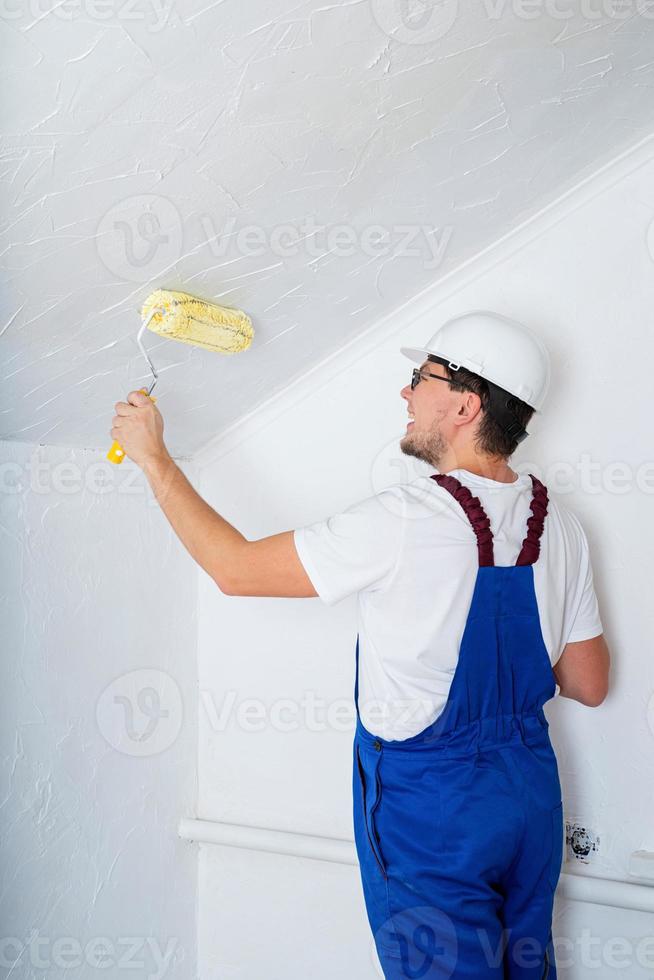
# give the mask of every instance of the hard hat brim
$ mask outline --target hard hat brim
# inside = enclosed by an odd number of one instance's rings
[[[435,351],[404,347],[399,348],[401,353],[415,363],[420,364],[431,355],[441,357],[446,361],[454,363],[450,357]],[[542,415],[542,409],[536,408],[532,405],[531,408],[538,415]],[[497,385],[498,383],[490,378],[486,379]],[[466,366],[464,362],[460,362],[462,366]]]
[[[400,347],[400,352],[414,362],[419,364],[426,360],[430,352],[428,351],[417,349],[404,347]]]

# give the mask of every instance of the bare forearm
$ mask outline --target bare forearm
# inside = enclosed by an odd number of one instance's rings
[[[229,576],[236,571],[237,557],[246,540],[242,534],[219,515],[197,492],[170,456],[166,453],[149,458],[143,466],[143,470],[162,509],[173,529],[192,557],[216,582],[220,589],[226,592]]]

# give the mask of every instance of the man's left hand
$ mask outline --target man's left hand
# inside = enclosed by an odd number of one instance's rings
[[[141,467],[151,458],[168,454],[163,439],[164,422],[162,416],[149,396],[139,390],[128,393],[127,402],[118,402],[115,406],[116,414],[112,421],[111,437],[119,442],[126,455]]]

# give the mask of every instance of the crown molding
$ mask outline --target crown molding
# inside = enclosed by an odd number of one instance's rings
[[[428,315],[447,299],[542,235],[569,215],[609,189],[625,177],[650,162],[654,154],[654,135],[649,135],[578,182],[509,232],[431,283],[419,293],[374,322],[350,341],[307,370],[290,379],[286,387],[225,427],[191,457],[200,470],[224,456],[269,424],[278,416],[291,410],[311,393],[330,384],[333,378],[395,334],[401,334],[415,321]]]

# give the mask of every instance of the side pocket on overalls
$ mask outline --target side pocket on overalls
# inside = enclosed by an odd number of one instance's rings
[[[550,969],[549,954],[547,948],[545,951],[543,970],[542,976],[542,980],[548,980]]]
[[[357,745],[357,763],[362,794],[362,804],[367,836],[372,851],[383,876],[387,877],[386,868],[381,854],[379,838],[375,828],[374,817],[375,812],[380,802],[382,789],[378,770],[379,760],[376,761],[374,773],[374,799],[369,791],[368,782],[358,747]]]
[[[558,882],[560,876],[563,856],[563,839],[564,835],[563,814],[563,803],[561,802],[551,811],[552,827],[552,851],[549,874],[549,881],[552,891],[555,892]]]

